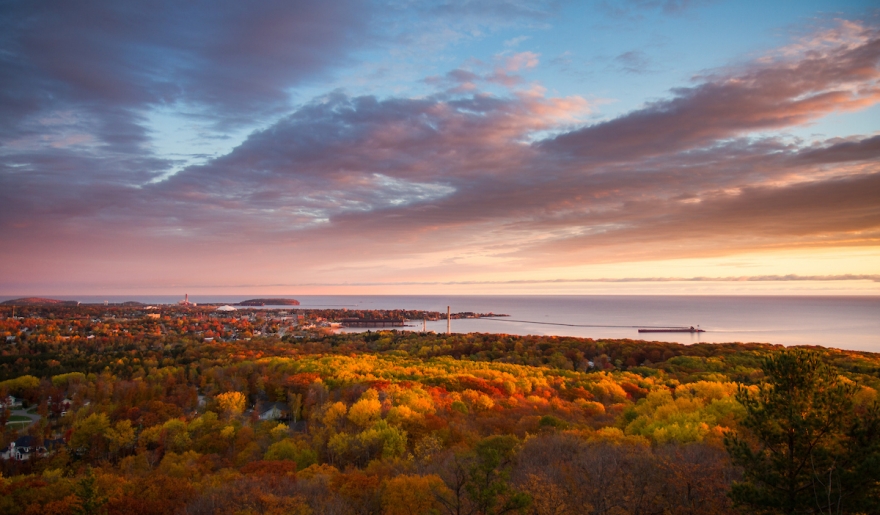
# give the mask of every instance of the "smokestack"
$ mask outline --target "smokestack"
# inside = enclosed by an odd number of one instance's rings
[[[450,306],[447,306],[447,334],[451,334],[451,317]]]

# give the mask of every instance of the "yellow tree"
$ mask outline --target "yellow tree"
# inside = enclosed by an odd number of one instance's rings
[[[380,417],[382,404],[378,399],[378,393],[373,389],[368,389],[360,398],[349,410],[348,417],[352,422],[361,427],[365,427],[369,425]]]
[[[135,441],[135,429],[133,428],[130,420],[125,419],[116,423],[114,427],[107,430],[106,434],[110,445],[110,449],[113,454],[118,454],[121,450],[133,445]]]
[[[220,394],[216,396],[217,402],[222,411],[226,413],[228,417],[232,418],[242,414],[245,407],[246,397],[240,392],[234,391]]]
[[[75,423],[73,433],[70,440],[70,447],[77,450],[87,451],[91,457],[96,459],[103,456],[106,447],[108,432],[111,426],[107,415],[103,413],[95,413],[84,419],[80,420]]]

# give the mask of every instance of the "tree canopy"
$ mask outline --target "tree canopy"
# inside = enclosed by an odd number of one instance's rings
[[[740,388],[735,398],[745,409],[739,433],[726,439],[725,443],[735,464],[743,467],[744,479],[733,485],[731,495],[737,504],[765,513],[851,513],[876,512],[880,507],[880,407],[876,402],[860,406],[855,399],[861,387],[842,377],[815,352],[803,349],[779,351],[765,359],[762,368],[766,379],[755,389]]]

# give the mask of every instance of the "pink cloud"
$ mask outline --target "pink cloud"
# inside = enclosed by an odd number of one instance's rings
[[[86,271],[56,270],[59,255],[76,256],[80,264],[99,249],[110,248],[116,276],[149,277],[151,273],[198,281],[240,262],[255,263],[253,269],[235,272],[248,281],[292,269],[325,271],[332,267],[360,267],[378,260],[439,271],[438,261],[465,254],[520,269],[607,261],[723,254],[748,249],[879,244],[880,236],[878,135],[861,135],[813,143],[756,134],[802,125],[836,111],[861,109],[880,102],[880,35],[872,28],[862,27],[840,42],[823,35],[821,44],[706,75],[657,101],[614,119],[584,126],[581,118],[594,107],[580,97],[554,98],[538,87],[495,96],[479,89],[486,76],[460,69],[430,80],[448,90],[421,98],[352,97],[337,91],[308,102],[261,131],[255,132],[230,153],[156,183],[149,182],[173,164],[140,154],[110,155],[91,149],[66,148],[16,153],[14,166],[5,160],[0,178],[0,237],[16,244],[0,248],[2,262],[28,267],[29,273],[88,275]],[[44,263],[26,259],[33,255],[49,256]],[[121,129],[120,140],[137,138]],[[198,267],[210,257],[211,267]],[[0,281],[12,281],[9,271]]]
[[[526,51],[503,57],[504,69],[508,72],[513,72],[536,67],[539,63],[539,54],[530,51]]]
[[[755,63],[732,74],[724,71],[702,77],[696,86],[675,89],[673,98],[654,102],[625,116],[565,134],[547,143],[548,149],[575,154],[590,159],[614,159],[618,156],[649,155],[700,147],[722,139],[740,136],[752,131],[777,129],[801,125],[833,112],[861,109],[880,102],[880,69],[877,64],[880,57],[880,39],[876,30],[862,27],[860,42],[854,43],[849,38],[845,43],[819,51],[812,49],[767,62]]]

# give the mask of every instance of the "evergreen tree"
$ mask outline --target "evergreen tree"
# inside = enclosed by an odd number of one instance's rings
[[[470,480],[466,488],[475,506],[477,514],[496,515],[512,512],[521,512],[530,505],[531,499],[528,494],[519,491],[511,487],[509,480],[510,473],[519,443],[516,438],[510,435],[496,435],[484,439],[476,444],[474,451],[475,458],[469,472]]]
[[[858,386],[839,377],[835,369],[822,361],[817,353],[802,349],[792,349],[773,354],[763,362],[765,380],[754,392],[742,386],[735,397],[746,409],[741,433],[724,439],[733,463],[744,468],[743,480],[734,484],[730,494],[735,503],[753,513],[876,513],[880,506],[880,408],[876,402],[870,407],[857,406],[854,401]]]
[[[107,502],[107,499],[99,494],[96,484],[96,478],[92,469],[88,467],[86,476],[81,479],[77,484],[76,489],[76,496],[78,499],[78,504],[74,507],[73,512],[77,515],[96,515],[105,513],[104,506]]]

